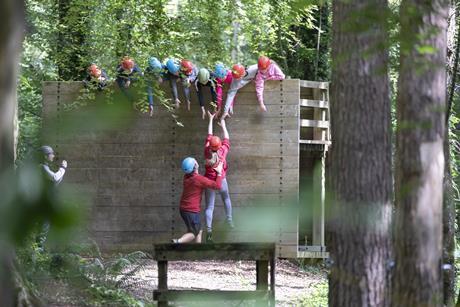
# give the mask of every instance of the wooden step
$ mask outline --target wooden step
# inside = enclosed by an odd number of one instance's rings
[[[329,86],[329,83],[327,82],[308,81],[304,80],[300,80],[300,87],[313,88],[317,88],[327,90]]]
[[[299,140],[299,143],[301,144],[305,144],[322,145],[331,145],[331,141],[321,140]]]
[[[328,129],[329,127],[329,121],[311,120],[301,119],[300,122],[300,126],[302,127],[317,128],[324,129]]]
[[[328,109],[329,107],[329,102],[327,101],[319,100],[301,99],[300,102],[300,106],[305,107],[319,108]]]
[[[154,290],[153,296],[155,301],[213,301],[236,300],[267,300],[271,298],[271,291],[267,290],[244,291],[220,290]]]

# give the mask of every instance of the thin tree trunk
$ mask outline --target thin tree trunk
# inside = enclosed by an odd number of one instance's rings
[[[319,21],[317,39],[316,53],[315,66],[315,73],[314,71],[315,80],[318,80],[318,71],[320,52],[321,39],[322,25],[322,5],[320,5],[319,8]]]
[[[331,195],[328,213],[331,242],[330,248],[332,265],[329,280],[329,306],[387,306],[389,285],[387,267],[390,255],[391,198],[392,192],[391,155],[391,138],[389,80],[387,72],[388,64],[388,52],[386,48],[380,48],[387,39],[386,25],[375,20],[372,26],[358,30],[355,26],[362,23],[368,14],[379,14],[388,10],[387,0],[335,0],[332,7],[333,13],[331,106],[332,132],[334,139],[329,182]]]
[[[233,47],[231,53],[231,57],[232,63],[238,63],[239,61],[240,48],[239,43],[239,39],[240,23],[238,22],[239,18],[238,14],[239,15],[238,11],[241,4],[240,0],[235,0],[234,4],[232,5],[234,6],[233,13],[233,23],[232,21],[233,34],[232,43]]]
[[[393,306],[443,306],[443,299],[441,265],[442,257],[442,202],[443,194],[444,158],[443,142],[445,130],[446,82],[445,62],[446,58],[446,34],[449,2],[445,0],[426,1],[422,0],[402,0],[400,14],[401,32],[401,49],[397,104],[396,179],[396,217],[395,250],[396,264],[394,276],[392,302]],[[423,48],[426,46],[434,47],[434,50]]]
[[[446,127],[444,139],[444,149],[445,167],[443,185],[443,262],[444,266],[443,275],[444,301],[445,306],[455,306],[455,221],[455,201],[453,185],[452,168],[450,156],[451,153],[449,131],[449,120],[453,104],[454,91],[456,82],[456,72],[458,68],[458,59],[460,48],[458,41],[459,34],[455,32],[459,30],[457,23],[458,16],[457,9],[455,5],[455,1],[452,1],[449,15],[449,22],[447,40],[447,53],[448,59],[447,63],[448,71],[447,78],[448,90],[448,94],[446,114]]]
[[[2,68],[0,74],[0,176],[6,173],[11,173],[14,167],[14,116],[17,103],[16,96],[16,86],[21,46],[23,38],[24,24],[24,2],[19,0],[2,0],[0,3],[0,18],[2,21],[2,27],[0,27],[0,67]],[[2,233],[0,239],[0,306],[14,306],[16,298],[14,276],[14,250]]]

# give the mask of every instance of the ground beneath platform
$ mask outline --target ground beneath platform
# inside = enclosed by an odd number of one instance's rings
[[[212,261],[190,262],[179,261],[168,263],[168,285],[169,289],[188,290],[255,290],[256,273],[255,262],[247,261]],[[318,295],[318,286],[326,284],[326,270],[318,266],[302,266],[287,260],[277,260],[276,265],[276,306],[309,306],[308,297]],[[157,288],[158,274],[156,262],[150,261],[132,277],[128,290],[137,297],[147,302],[152,300],[152,291]]]

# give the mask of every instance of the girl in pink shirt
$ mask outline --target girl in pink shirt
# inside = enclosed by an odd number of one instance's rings
[[[262,109],[266,109],[264,102],[263,96],[264,86],[264,82],[267,80],[284,80],[285,76],[284,74],[276,63],[265,56],[260,56],[258,62],[258,71],[255,78],[255,86],[257,98],[260,105]]]

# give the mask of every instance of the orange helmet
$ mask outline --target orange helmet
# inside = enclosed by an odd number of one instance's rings
[[[121,63],[123,69],[128,70],[132,69],[134,66],[134,61],[129,57],[124,57]]]
[[[101,75],[101,71],[96,64],[91,64],[89,68],[88,69],[89,74],[94,77],[99,78]]]
[[[212,151],[216,151],[221,148],[222,144],[221,139],[217,136],[212,136],[210,140],[210,147]]]
[[[265,56],[260,56],[258,60],[258,68],[261,70],[265,70],[269,67],[271,62],[269,58]]]
[[[243,78],[246,73],[245,67],[243,65],[239,64],[234,64],[232,68],[232,74],[233,78],[238,79]]]
[[[190,75],[191,74],[193,69],[193,65],[191,61],[184,59],[181,62],[181,69],[186,75]]]

